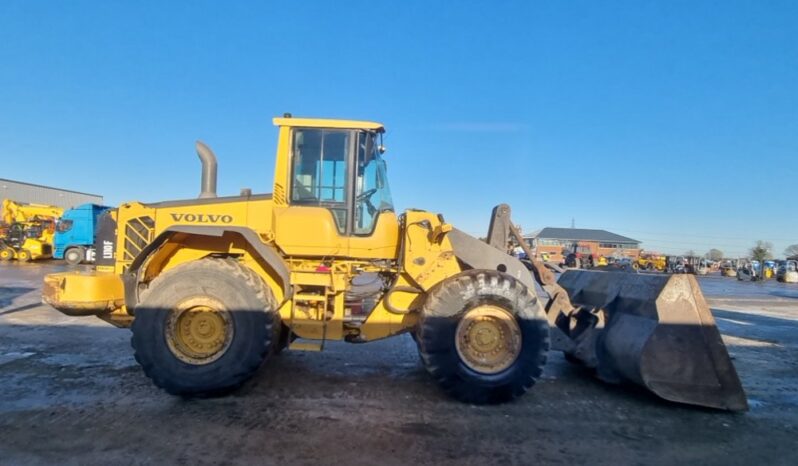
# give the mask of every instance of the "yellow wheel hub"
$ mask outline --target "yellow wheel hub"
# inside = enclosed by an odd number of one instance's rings
[[[456,332],[456,348],[461,360],[469,367],[475,371],[487,374],[493,374],[503,371],[512,365],[520,353],[522,340],[520,328],[514,316],[500,307],[492,305],[481,305],[468,311],[459,323]]]
[[[3,260],[8,260],[12,258],[12,252],[6,249],[2,249],[4,250],[0,250],[0,259]]]
[[[230,315],[218,301],[205,297],[190,299],[180,304],[176,309],[171,312],[167,327],[167,342],[173,354],[183,361],[192,364],[207,364],[216,360],[222,356],[229,347],[232,340],[234,330]]]

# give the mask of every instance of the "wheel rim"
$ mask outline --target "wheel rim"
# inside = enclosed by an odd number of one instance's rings
[[[481,305],[468,311],[458,324],[456,335],[456,348],[462,362],[474,371],[486,374],[493,374],[501,372],[511,366],[520,354],[522,341],[520,328],[514,316],[507,311],[497,306],[491,305]]]
[[[12,256],[11,252],[8,250],[0,250],[0,259],[3,260],[9,260]]]
[[[68,262],[74,262],[78,261],[79,256],[76,250],[71,250],[67,252],[67,256],[66,258]]]
[[[221,303],[211,298],[203,297],[186,300],[170,313],[167,329],[167,342],[172,353],[179,359],[184,362],[195,365],[203,365],[215,361],[225,354],[233,339],[234,328],[230,314]]]

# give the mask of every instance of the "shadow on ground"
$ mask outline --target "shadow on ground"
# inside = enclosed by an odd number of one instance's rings
[[[35,290],[37,288],[27,287],[8,286],[4,286],[0,288],[0,310],[1,310],[11,305],[16,298]]]

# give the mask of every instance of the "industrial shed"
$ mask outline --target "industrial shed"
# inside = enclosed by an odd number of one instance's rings
[[[95,194],[86,193],[65,189],[0,178],[0,203],[7,198],[16,202],[52,205],[65,208],[69,208],[86,203],[103,204],[103,196]]]

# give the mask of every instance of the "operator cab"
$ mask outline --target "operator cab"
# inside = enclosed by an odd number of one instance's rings
[[[281,220],[276,222],[277,243],[290,255],[322,255],[333,256],[359,254],[372,258],[394,258],[398,244],[399,227],[387,178],[387,167],[382,155],[385,151],[382,141],[385,128],[377,123],[347,120],[310,119],[285,117],[273,119],[281,131],[276,170],[275,193],[283,192],[281,178],[287,180],[286,201],[290,211],[275,211]],[[307,228],[313,229],[312,237],[299,238]],[[281,205],[278,193],[275,203]]]
[[[296,128],[293,133],[292,156],[292,181],[290,201],[291,205],[319,206],[327,208],[333,215],[338,232],[342,235],[371,235],[379,213],[394,210],[387,179],[385,162],[381,157],[382,150],[381,139],[382,134],[375,131],[313,128]]]

